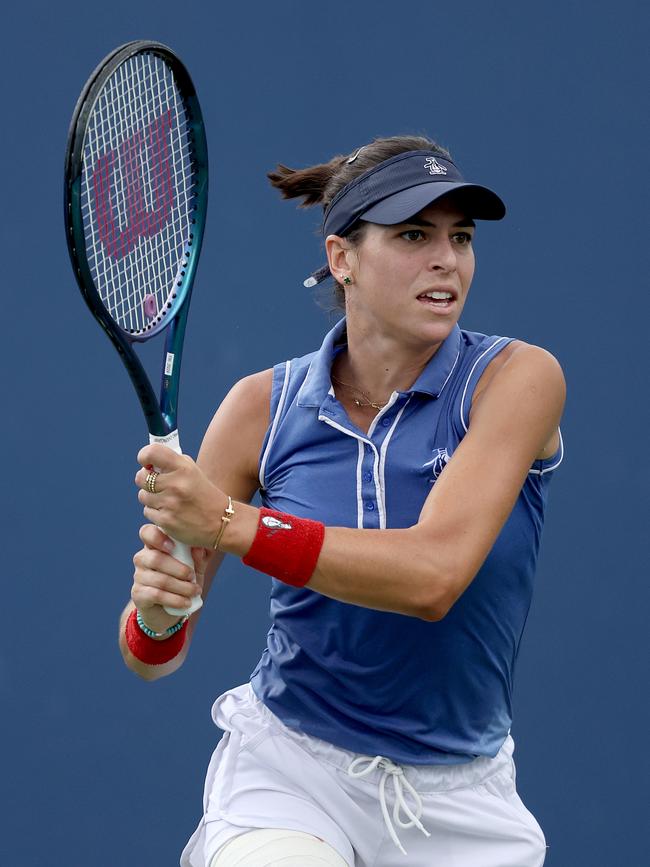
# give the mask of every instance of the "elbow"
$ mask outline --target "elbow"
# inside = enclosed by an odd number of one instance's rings
[[[434,602],[419,609],[418,614],[418,618],[427,622],[437,622],[443,620],[451,606],[446,606],[438,602]]]
[[[471,580],[463,575],[458,575],[447,573],[443,576],[437,575],[428,579],[418,610],[417,618],[430,622],[438,622],[445,618]]]
[[[169,662],[158,665],[148,665],[129,654],[123,657],[125,665],[139,680],[146,682],[153,682],[168,676],[178,669],[182,663],[182,660],[178,658],[174,659]]]
[[[448,603],[444,594],[437,589],[428,588],[416,606],[415,615],[420,619],[429,622],[437,622],[443,619],[447,614],[453,603]]]
[[[142,669],[138,668],[139,669],[132,668],[131,671],[141,680],[145,682],[152,682],[160,679],[163,675],[155,667],[143,667]]]

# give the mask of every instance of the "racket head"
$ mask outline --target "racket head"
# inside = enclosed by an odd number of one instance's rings
[[[204,231],[207,208],[208,174],[207,147],[200,105],[188,71],[171,49],[160,43],[140,39],[115,49],[99,64],[86,83],[73,113],[66,150],[64,198],[66,234],[72,264],[84,299],[123,355],[126,345],[150,338],[163,331],[185,307],[185,318]],[[175,341],[182,340],[181,328],[175,327]]]

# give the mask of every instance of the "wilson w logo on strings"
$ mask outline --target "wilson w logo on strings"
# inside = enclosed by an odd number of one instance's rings
[[[170,163],[170,134],[173,124],[171,111],[167,110],[142,129],[138,130],[115,149],[109,150],[97,159],[92,174],[92,183],[95,201],[95,215],[97,234],[107,254],[115,259],[122,259],[134,249],[141,239],[156,236],[168,221],[174,204],[174,192]]]

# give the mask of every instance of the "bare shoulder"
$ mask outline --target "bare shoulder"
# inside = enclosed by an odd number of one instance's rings
[[[560,364],[553,354],[541,347],[517,339],[509,344],[490,361],[478,383],[473,398],[473,404],[493,381],[501,384],[507,379],[524,379],[530,381],[530,386],[534,391],[542,388],[564,398],[566,388],[564,375]]]
[[[561,366],[553,354],[538,346],[521,341],[513,341],[490,362],[480,379],[474,394],[470,414],[470,424],[482,410],[483,405],[493,413],[500,415],[512,413],[514,407],[521,421],[537,425],[547,432],[535,457],[541,460],[556,453],[560,441],[559,424],[566,396],[566,384]]]
[[[270,402],[273,378],[273,368],[248,375],[234,384],[218,408],[213,419],[217,424],[230,423],[256,424],[269,423]]]
[[[257,485],[257,475],[260,450],[270,421],[270,402],[273,378],[273,369],[267,369],[242,378],[230,390],[216,411],[204,437],[198,460],[204,469],[219,486],[233,492],[239,500],[252,495]]]
[[[273,367],[244,377],[234,384],[224,401],[241,404],[240,408],[243,413],[249,405],[263,402],[269,409],[273,378]]]

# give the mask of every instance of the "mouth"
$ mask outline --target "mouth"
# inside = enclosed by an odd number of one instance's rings
[[[455,289],[445,287],[429,290],[418,295],[417,299],[420,303],[425,304],[434,310],[441,312],[448,312],[453,308],[458,297],[457,293]]]

